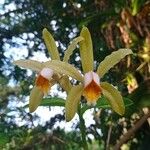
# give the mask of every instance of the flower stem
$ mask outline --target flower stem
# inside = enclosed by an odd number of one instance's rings
[[[81,107],[79,103],[78,111],[80,123],[79,127],[80,125],[80,129],[82,138],[82,145],[84,149],[84,150],[88,150],[88,145],[86,139],[86,131],[85,122],[82,114],[81,113]]]

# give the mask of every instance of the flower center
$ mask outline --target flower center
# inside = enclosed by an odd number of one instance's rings
[[[84,87],[83,96],[87,99],[87,103],[89,104],[93,104],[94,105],[100,96],[102,92],[101,89],[100,85],[100,81],[99,77],[96,73],[92,72],[89,72],[85,74],[84,79]]]

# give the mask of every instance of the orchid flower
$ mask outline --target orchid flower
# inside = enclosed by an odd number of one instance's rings
[[[38,74],[38,75],[35,81],[35,85],[31,91],[30,95],[29,104],[29,110],[30,112],[34,112],[40,104],[42,99],[45,94],[45,97],[48,93],[51,87],[57,82],[59,82],[59,83],[63,89],[68,93],[71,87],[71,84],[69,80],[68,76],[57,73],[57,71],[50,68],[44,66],[44,63],[33,60],[17,60],[19,61],[15,61],[14,64],[24,68],[30,69],[37,72]],[[45,28],[42,33],[43,34],[43,38],[52,60],[59,60],[60,62],[60,58],[59,54],[55,41],[53,37],[48,31],[46,28]],[[63,61],[67,62],[69,60],[70,56],[78,43],[79,42],[84,39],[82,37],[78,37],[74,39],[73,39],[72,43],[69,46],[65,53]]]
[[[84,27],[83,28],[80,34],[80,35],[84,40],[80,41],[79,46],[80,44],[80,53],[83,72],[84,73],[80,73],[75,67],[68,63],[55,60],[48,62],[44,63],[44,66],[53,69],[62,74],[65,74],[81,82],[79,83],[81,84],[73,86],[69,92],[67,97],[65,106],[66,110],[66,121],[71,121],[77,111],[79,102],[80,102],[81,98],[81,96],[84,96],[87,101],[88,106],[89,105],[95,105],[97,101],[102,95],[107,98],[107,99],[111,106],[114,111],[121,115],[123,115],[125,111],[125,108],[124,103],[122,97],[120,93],[115,87],[110,84],[106,82],[100,82],[100,78],[102,78],[105,74],[111,68],[127,55],[132,54],[132,51],[129,49],[121,49],[117,51],[114,52],[105,58],[99,65],[97,69],[98,70],[94,72],[93,48],[92,43],[91,36],[89,31],[88,28]]]

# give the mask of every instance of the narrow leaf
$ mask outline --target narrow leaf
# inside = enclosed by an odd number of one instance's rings
[[[72,120],[74,116],[77,111],[78,105],[81,98],[81,97],[83,90],[83,85],[76,85],[78,86],[74,86],[70,91],[67,97],[66,102],[65,109],[66,107],[66,121],[68,122]]]
[[[91,36],[89,31],[88,28],[84,27],[83,28],[81,31],[80,36],[84,38],[85,39],[81,41],[80,44],[80,53],[82,66],[84,73],[88,72],[93,70],[93,64],[94,66],[93,61],[93,48]]]
[[[60,60],[59,52],[58,51],[55,41],[53,37],[48,31],[46,28],[44,28],[42,34],[43,32],[43,38],[45,42],[47,48],[52,59],[52,60],[56,60],[54,59],[59,60]]]
[[[114,52],[109,55],[102,61],[98,67],[97,71],[98,75],[102,78],[106,72],[110,71],[108,70],[110,69],[115,65],[122,59],[127,55],[132,54],[132,51],[129,49],[119,49],[119,50]]]
[[[106,82],[103,82],[101,83],[102,91],[103,94],[105,98],[106,97],[111,106],[114,111],[121,115],[123,115],[125,111],[125,108],[122,96],[121,96],[120,92],[116,89],[110,84]]]
[[[71,44],[69,45],[65,53],[63,60],[64,62],[68,62],[69,59],[76,47],[79,42],[83,40],[84,39],[80,36],[74,39],[73,40]]]
[[[48,61],[44,63],[44,66],[52,69],[56,72],[62,74],[64,74],[70,76],[75,79],[79,81],[83,81],[83,78],[77,69],[71,65],[65,62],[64,62],[57,60],[51,60],[53,61]]]
[[[28,69],[30,69],[34,71],[39,72],[41,71],[43,67],[43,63],[33,60],[16,60],[18,61],[14,61],[13,63],[18,66],[21,67]]]
[[[42,103],[41,101],[40,106],[63,106],[64,108],[65,104],[65,100],[61,98],[54,97],[52,98],[46,98],[42,99]]]
[[[30,112],[34,112],[40,104],[44,95],[42,91],[37,87],[35,86],[32,90],[30,94],[29,106],[29,110]]]

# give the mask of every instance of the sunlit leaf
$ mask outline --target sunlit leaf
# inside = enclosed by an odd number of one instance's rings
[[[41,71],[43,67],[43,63],[33,60],[16,60],[18,61],[14,61],[13,63],[18,66],[21,67],[28,69],[30,69],[34,71],[40,72]]]
[[[43,32],[43,38],[45,42],[47,48],[52,59],[52,60],[56,60],[54,59],[59,60],[60,60],[59,52],[58,51],[55,41],[53,37],[48,31],[46,28],[44,28],[42,34]]]
[[[80,36],[74,39],[73,40],[72,42],[68,47],[65,53],[63,60],[65,62],[67,62],[75,49],[78,43],[84,39]]]
[[[111,106],[114,111],[121,115],[123,115],[125,111],[125,108],[122,96],[121,96],[120,92],[116,89],[110,84],[106,82],[103,82],[101,83],[102,91],[103,94],[105,98],[106,97]]]
[[[77,111],[78,105],[81,98],[81,97],[83,90],[83,85],[76,85],[78,86],[74,86],[70,91],[67,97],[66,102],[65,109],[66,107],[66,120],[67,122],[72,120],[74,116]]]
[[[58,73],[63,74],[70,76],[75,79],[79,81],[82,81],[83,79],[83,78],[77,69],[71,65],[65,62],[60,61],[56,60],[51,60],[53,61],[48,61],[44,63],[44,66],[54,70],[54,71]]]
[[[88,72],[93,70],[93,64],[94,66],[93,61],[93,48],[91,36],[89,31],[88,28],[84,27],[83,28],[81,31],[80,36],[84,38],[85,39],[81,41],[80,44],[80,53],[82,66],[84,73]]]
[[[44,95],[42,91],[41,93],[41,90],[37,87],[35,86],[31,91],[30,95],[29,106],[29,110],[30,112],[34,112],[40,104]]]
[[[109,71],[109,69],[110,69],[115,65],[122,59],[127,55],[132,54],[132,51],[129,49],[119,49],[119,50],[114,52],[109,55],[102,61],[98,67],[97,72],[100,77],[103,77],[105,73]]]

